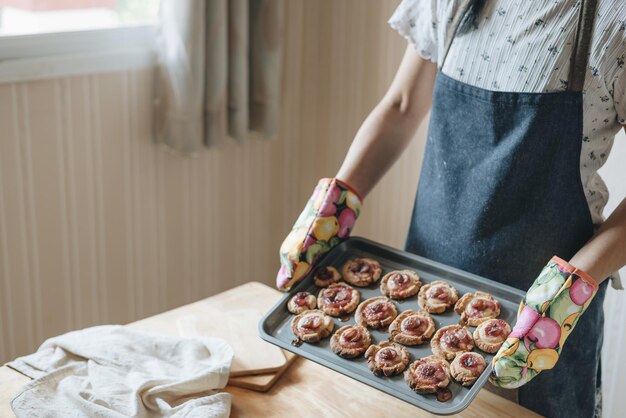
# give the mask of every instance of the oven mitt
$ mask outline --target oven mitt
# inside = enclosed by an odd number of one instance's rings
[[[578,320],[587,308],[598,290],[598,284],[590,276],[561,259],[555,256],[548,263],[528,291],[520,306],[515,326],[493,360],[493,369],[490,380],[494,385],[510,389],[519,387],[525,384],[542,371],[552,369],[558,360],[561,351],[567,338],[574,328]]]
[[[362,202],[361,197],[350,187],[346,183],[334,178],[324,178],[319,181],[311,197],[290,232],[280,247],[280,258],[281,266],[276,279],[276,285],[281,290],[288,290],[308,273],[314,266],[317,259],[336,245],[348,238],[355,222],[359,215]]]

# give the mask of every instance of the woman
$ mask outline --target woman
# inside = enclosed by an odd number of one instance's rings
[[[405,250],[529,291],[521,308],[513,333],[497,354],[491,381],[502,388],[518,388],[518,403],[545,416],[597,417],[600,409],[600,357],[603,321],[602,303],[609,276],[626,264],[626,198],[605,222],[601,215],[609,195],[597,171],[607,159],[615,134],[626,122],[626,4],[620,0],[481,1],[403,0],[389,22],[410,44],[389,90],[361,126],[335,179],[321,179],[310,202],[281,247],[281,267],[276,281],[279,288],[288,289],[314,267],[317,257],[348,236],[363,199],[405,149],[429,109],[431,114],[424,160]]]

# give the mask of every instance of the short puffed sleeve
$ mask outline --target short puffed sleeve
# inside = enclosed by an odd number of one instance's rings
[[[408,41],[422,57],[436,63],[438,54],[437,31],[438,22],[437,19],[437,0],[403,0],[397,7],[393,14],[388,21],[388,24]]]

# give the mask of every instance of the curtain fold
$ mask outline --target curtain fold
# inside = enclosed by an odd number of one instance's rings
[[[268,137],[274,135],[278,128],[278,118],[281,90],[281,76],[284,24],[284,12],[283,0],[250,0],[250,58],[251,62],[250,91],[250,128]]]
[[[280,107],[284,17],[284,0],[161,0],[161,26],[157,45],[159,69],[156,80],[155,117],[156,141],[184,153],[193,153],[226,137],[242,143],[252,130],[268,138],[275,136],[278,128],[278,115]]]
[[[230,136],[240,142],[244,139],[248,130],[249,113],[248,108],[249,82],[248,60],[249,46],[249,10],[248,6],[249,0],[229,0],[229,37],[228,60],[230,75],[228,82],[228,131]],[[211,144],[211,137],[207,136],[207,143]]]

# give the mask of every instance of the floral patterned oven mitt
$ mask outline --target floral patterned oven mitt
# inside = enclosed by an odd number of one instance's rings
[[[492,375],[490,379],[493,384],[505,388],[516,388],[525,384],[542,371],[550,369],[554,367],[565,342],[580,317],[589,305],[598,290],[598,283],[584,272],[575,268],[563,260],[555,256],[548,263],[528,291],[520,306],[515,327],[494,358]]]
[[[341,242],[348,238],[355,222],[359,215],[362,203],[361,197],[345,183],[337,179],[331,178],[324,178],[319,181],[311,197],[290,232],[280,247],[280,257],[281,267],[277,275],[276,284],[279,289],[288,290],[311,270],[319,257]]]

